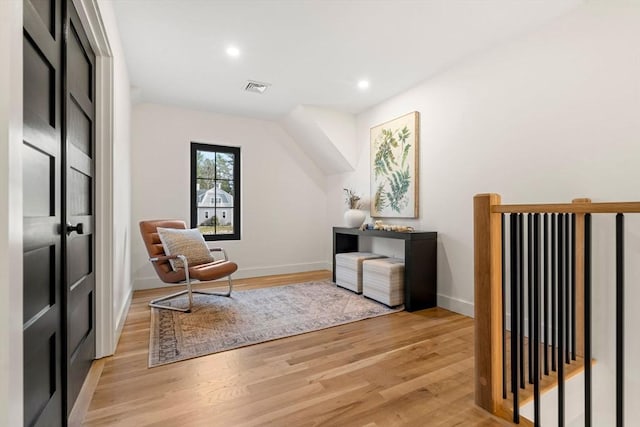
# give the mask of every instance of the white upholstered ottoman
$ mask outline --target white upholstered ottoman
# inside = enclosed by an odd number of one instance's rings
[[[404,260],[396,258],[384,258],[367,260],[363,262],[363,295],[380,302],[389,306],[396,306],[404,303]]]
[[[336,254],[336,284],[342,287],[358,293],[362,293],[363,276],[362,278],[363,261],[380,258],[384,256],[366,252],[352,252],[348,253],[340,253]]]

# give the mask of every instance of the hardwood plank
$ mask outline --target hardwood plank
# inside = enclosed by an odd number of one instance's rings
[[[502,426],[511,424],[495,417],[475,406],[473,396],[473,319],[438,308],[409,313],[401,312],[314,332],[149,369],[147,365],[150,315],[147,301],[172,290],[162,289],[135,292],[116,354],[102,360],[104,366],[83,421],[86,426],[303,426],[320,425],[360,426],[423,425],[429,419],[429,425]],[[331,278],[329,271],[236,280],[235,289],[250,289]]]

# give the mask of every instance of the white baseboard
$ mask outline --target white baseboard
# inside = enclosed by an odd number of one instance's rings
[[[437,294],[437,306],[461,314],[474,318],[474,304],[470,302],[456,298],[440,294]]]
[[[114,341],[114,346],[113,350],[114,354],[118,343],[129,311],[132,300],[133,293],[133,289],[131,288],[128,293],[127,297],[123,306],[118,315],[116,322],[116,327]]]
[[[331,270],[333,265],[329,262],[313,262],[311,263],[289,264],[285,265],[264,267],[244,268],[240,268],[232,277],[237,279],[275,275],[282,274],[288,274],[319,270]],[[160,288],[174,285],[165,284],[155,276],[149,276],[134,279],[134,290],[138,290]]]

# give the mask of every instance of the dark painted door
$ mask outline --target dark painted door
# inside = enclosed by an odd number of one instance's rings
[[[24,258],[23,284],[24,414],[25,425],[34,426],[61,425],[63,417],[64,388],[62,381],[63,304],[61,292],[62,254],[61,224],[62,128],[61,76],[62,68],[62,5],[60,1],[47,1],[33,0],[24,2],[23,70],[24,128],[23,160]]]
[[[71,0],[67,0],[67,13],[65,42],[64,126],[63,163],[65,171],[63,177],[63,211],[66,237],[63,241],[63,256],[67,259],[64,279],[64,298],[66,302],[66,332],[67,412],[71,410],[95,355],[95,300],[93,191],[94,187],[94,70],[95,58]]]
[[[24,211],[24,270],[23,274],[24,308],[24,410],[25,426],[51,426],[66,425],[67,416],[72,408],[95,354],[95,300],[93,216],[94,160],[94,57],[77,15],[70,0],[25,0],[24,5],[24,41],[23,45],[24,91],[23,197]]]

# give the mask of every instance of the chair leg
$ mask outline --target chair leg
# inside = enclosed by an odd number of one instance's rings
[[[161,309],[167,309],[181,312],[190,313],[192,308],[193,302],[193,295],[190,277],[188,267],[188,261],[184,255],[177,255],[183,261],[183,267],[185,271],[186,290],[177,292],[173,294],[160,298],[150,301],[149,306]],[[188,296],[189,304],[187,309],[162,305],[157,303],[162,301],[166,301],[185,294],[185,292]]]
[[[159,298],[150,301],[148,305],[151,307],[162,309],[166,309],[175,311],[184,312],[190,312],[191,307],[185,308],[181,308],[164,305],[158,304],[159,302],[171,300],[172,299],[185,294],[188,293],[188,290],[184,290]]]
[[[188,313],[190,312],[193,304],[193,294],[213,295],[218,296],[230,297],[233,286],[230,274],[227,278],[228,280],[228,290],[225,292],[211,292],[207,291],[193,290],[189,276],[187,272],[186,283],[187,289],[159,298],[153,300],[149,302],[149,306],[161,309],[165,309]],[[160,302],[169,300],[185,294],[188,294],[189,304],[188,308],[182,308],[174,307],[158,304]]]
[[[202,294],[207,295],[213,295],[229,297],[231,296],[231,294],[233,286],[231,276],[230,274],[228,277],[227,275],[228,281],[228,290],[225,292],[214,292],[195,290],[191,291],[194,293]]]

